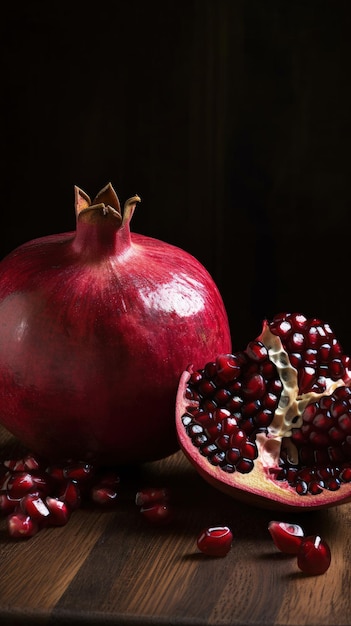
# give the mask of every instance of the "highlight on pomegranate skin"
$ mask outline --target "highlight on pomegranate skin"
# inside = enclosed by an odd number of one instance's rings
[[[176,423],[179,442],[185,454],[202,476],[214,486],[234,497],[250,503],[272,509],[309,510],[337,505],[351,500],[351,393],[350,358],[343,351],[329,324],[317,318],[307,318],[300,313],[282,313],[263,323],[262,332],[242,350],[215,355],[200,368],[189,367],[182,375],[179,384],[176,405]]]
[[[111,465],[146,462],[163,458],[178,450],[174,418],[174,405],[179,377],[190,361],[199,365],[214,353],[231,351],[231,339],[227,315],[221,295],[211,276],[199,261],[186,251],[168,243],[130,230],[131,219],[141,199],[136,195],[128,199],[122,209],[112,185],[108,184],[91,200],[81,188],[75,187],[76,230],[72,232],[50,235],[27,242],[12,252],[0,262],[0,421],[24,446],[51,461],[69,458]]]

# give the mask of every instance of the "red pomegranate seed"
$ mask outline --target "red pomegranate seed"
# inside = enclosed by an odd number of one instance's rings
[[[7,516],[7,526],[9,535],[14,538],[26,538],[31,537],[39,531],[39,527],[36,521],[31,518],[30,516],[25,513],[21,512],[14,512]]]
[[[304,530],[297,524],[287,523],[273,520],[269,522],[268,527],[269,532],[277,548],[281,551],[288,554],[297,554],[304,536]]]
[[[62,481],[65,480],[64,467],[60,465],[51,465],[46,468],[46,473],[53,479],[58,481]]]
[[[262,375],[257,373],[249,378],[245,383],[243,389],[244,397],[253,399],[257,399],[262,398],[266,391],[266,385],[264,379]]]
[[[120,483],[120,476],[118,472],[111,470],[110,470],[99,476],[98,483],[101,485],[107,486],[112,488],[116,488]]]
[[[92,501],[100,506],[108,506],[112,504],[116,501],[118,495],[116,490],[106,485],[100,484],[96,484],[91,488],[90,493],[90,497]]]
[[[33,477],[30,473],[21,471],[22,472],[14,472],[10,477],[7,484],[7,488],[10,496],[13,498],[19,498],[36,489],[36,485],[35,481]]]
[[[170,499],[170,491],[166,488],[153,488],[148,487],[141,490],[137,492],[135,498],[135,502],[137,506],[144,506],[152,503],[159,502],[167,503]]]
[[[0,512],[4,515],[8,515],[8,514],[13,512],[17,508],[19,504],[21,499],[20,498],[14,499],[10,497],[6,489],[2,489],[1,491],[0,489]]]
[[[22,472],[26,470],[25,466],[24,461],[23,459],[8,459],[3,461],[3,465],[7,468],[13,472],[16,471],[22,471]]]
[[[70,517],[70,510],[66,503],[55,497],[48,496],[45,501],[50,513],[49,524],[55,526],[61,526],[65,525],[68,521]]]
[[[302,541],[297,556],[297,564],[301,571],[308,575],[320,575],[325,573],[329,568],[331,561],[331,552],[329,546],[326,541],[322,539],[319,535],[305,537]]]
[[[165,525],[170,523],[173,519],[173,511],[168,503],[157,502],[155,503],[151,503],[140,508],[140,511],[143,517],[149,522],[156,525]]]
[[[342,469],[340,476],[344,483],[345,482],[350,482],[351,480],[351,468],[349,467],[347,467]]]
[[[248,357],[255,362],[260,362],[265,361],[268,357],[268,351],[266,347],[262,342],[258,341],[250,341],[245,351]]]
[[[208,556],[219,557],[225,557],[231,549],[233,538],[232,532],[228,526],[218,526],[216,527],[210,527],[202,530],[197,539],[197,546],[200,551]]]
[[[236,356],[232,354],[222,354],[217,357],[216,362],[216,369],[218,377],[224,382],[228,382],[236,379],[239,374],[241,370],[240,363]]]
[[[81,501],[81,491],[77,481],[73,480],[65,480],[62,484],[58,492],[58,498],[64,502],[68,505],[71,511],[75,510],[80,507]]]
[[[307,322],[307,318],[303,315],[299,313],[294,313],[289,316],[289,321],[291,324],[294,330],[298,331],[305,330]]]
[[[49,517],[50,512],[44,501],[42,499],[38,494],[27,494],[21,499],[20,504],[22,511],[28,515],[37,522],[41,525],[47,521]]]
[[[84,481],[89,478],[91,478],[94,472],[94,468],[92,464],[82,462],[77,464],[69,465],[64,468],[63,475],[64,473],[64,477],[71,479],[71,480]]]
[[[37,458],[32,454],[27,454],[24,458],[23,460],[24,470],[29,471],[27,472],[39,471],[40,469],[40,462],[38,458]]]

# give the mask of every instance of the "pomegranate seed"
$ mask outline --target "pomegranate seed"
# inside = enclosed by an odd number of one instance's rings
[[[39,531],[39,527],[36,521],[31,518],[30,516],[25,513],[21,512],[14,512],[7,516],[7,524],[9,535],[14,538],[24,538],[31,537]]]
[[[66,524],[70,517],[70,510],[66,503],[57,498],[48,496],[46,499],[46,505],[50,512],[50,516],[49,521],[50,525],[58,526],[62,526]]]
[[[241,459],[240,459],[236,466],[236,468],[239,472],[244,474],[249,473],[251,472],[254,466],[253,460],[247,458],[243,458]]]
[[[208,556],[219,557],[225,557],[231,549],[233,538],[232,532],[228,526],[218,526],[216,527],[212,527],[202,530],[197,539],[197,546],[200,551]]]
[[[45,503],[39,495],[35,494],[28,494],[21,499],[20,504],[22,511],[28,515],[34,520],[40,524],[42,524],[49,518],[50,512],[48,508]]]
[[[170,523],[173,519],[173,512],[169,505],[165,503],[156,502],[149,505],[142,506],[140,509],[142,516],[149,522],[156,525],[165,525]]]
[[[7,486],[8,491],[12,498],[19,498],[36,489],[36,485],[35,481],[33,477],[30,473],[21,471],[22,472],[16,472],[12,474],[8,481]]]
[[[245,352],[249,358],[256,362],[260,362],[265,361],[268,357],[268,351],[266,347],[262,342],[258,341],[251,341],[248,345]]]
[[[222,354],[217,357],[216,362],[216,371],[219,378],[224,382],[229,382],[236,379],[239,374],[241,370],[240,363],[236,356],[231,354]]]
[[[261,374],[255,374],[248,379],[245,384],[243,388],[243,392],[244,396],[248,398],[257,399],[262,398],[265,393],[266,389],[265,382]]]
[[[7,468],[12,472],[19,471],[25,471],[25,467],[24,460],[22,459],[8,459],[4,461],[3,460],[3,465]]]
[[[58,481],[62,481],[65,479],[64,468],[63,466],[59,465],[54,465],[47,467],[46,472],[51,478]]]
[[[120,483],[120,476],[117,472],[110,470],[112,471],[108,471],[100,476],[98,480],[98,483],[102,485],[111,487],[112,488],[116,488]]]
[[[322,539],[319,535],[314,535],[303,538],[297,556],[297,563],[302,572],[308,575],[320,575],[325,573],[329,567],[331,562],[331,552],[329,546],[326,541]]]
[[[349,467],[345,467],[341,472],[340,476],[343,482],[350,482],[351,480],[351,468]]]
[[[81,493],[80,488],[76,480],[65,480],[62,484],[61,488],[58,494],[58,498],[64,502],[68,505],[71,511],[75,510],[80,507],[81,501]]]
[[[117,497],[117,491],[109,486],[101,484],[96,484],[91,488],[90,495],[92,501],[102,506],[106,506],[110,505],[114,503]]]
[[[65,475],[63,476],[72,480],[83,481],[87,479],[92,477],[94,470],[93,465],[86,463],[83,462],[71,465],[64,468],[63,474]]]
[[[6,490],[7,489],[4,489],[0,491],[0,512],[4,515],[8,515],[8,514],[13,512],[18,506],[20,502],[20,498],[18,498],[14,499],[10,497]]]
[[[170,491],[166,488],[144,488],[136,493],[135,500],[136,505],[143,506],[151,504],[156,502],[160,502],[167,503],[170,499]]]
[[[289,316],[289,321],[294,329],[294,330],[299,331],[304,331],[306,327],[307,322],[307,318],[303,315],[299,313],[294,313]]]
[[[234,465],[235,466],[238,461],[239,461],[241,457],[241,453],[239,449],[234,447],[231,448],[226,451],[226,459],[229,463]]]
[[[29,471],[27,472],[39,471],[40,467],[40,463],[38,459],[33,455],[32,454],[28,454],[24,457],[23,462],[24,470]]]
[[[294,524],[272,520],[268,525],[268,529],[277,548],[281,551],[288,554],[297,554],[304,536],[304,531],[298,524]]]

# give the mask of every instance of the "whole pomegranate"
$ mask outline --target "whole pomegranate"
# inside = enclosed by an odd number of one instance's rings
[[[75,187],[76,231],[39,238],[17,248],[0,262],[0,422],[28,448],[47,458],[75,458],[91,460],[97,464],[123,464],[163,458],[178,449],[174,420],[174,406],[179,376],[190,360],[199,365],[214,353],[231,350],[231,343],[227,315],[220,294],[209,273],[194,257],[179,248],[153,238],[130,232],[130,221],[139,198],[135,196],[126,202],[122,216],[118,197],[109,183],[92,201],[80,188]]]
[[[317,318],[307,318],[299,313],[280,313],[270,321],[265,320],[261,334],[242,351],[215,356],[200,368],[190,367],[181,375],[176,404],[176,424],[180,444],[186,455],[205,479],[215,486],[235,497],[253,504],[275,509],[304,510],[318,509],[351,501],[351,394],[349,360],[328,324]]]

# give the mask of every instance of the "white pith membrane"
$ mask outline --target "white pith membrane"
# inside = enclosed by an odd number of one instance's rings
[[[337,387],[346,385],[343,379],[336,380],[326,379],[326,389],[321,393],[311,392],[300,394],[298,386],[298,372],[290,363],[289,355],[285,350],[279,337],[271,332],[266,321],[262,333],[258,338],[268,350],[269,359],[276,365],[278,375],[283,385],[280,398],[272,422],[267,428],[267,433],[257,433],[256,442],[260,460],[264,469],[269,471],[270,479],[272,476],[271,469],[279,466],[280,453],[283,437],[288,460],[293,465],[298,465],[298,451],[291,438],[293,428],[301,428],[303,421],[303,412],[308,404],[318,401],[322,396],[331,395]]]
[[[189,448],[189,437],[182,421],[184,414],[184,391],[191,375],[191,371],[184,372],[181,378],[176,402],[179,421],[177,429],[180,446],[187,457],[205,480],[220,490],[240,500],[272,509],[296,511],[318,509],[342,504],[351,501],[351,483],[343,483],[336,492],[328,491],[328,498],[309,493],[302,497],[296,491],[295,487],[289,484],[288,479],[280,480],[274,479],[281,468],[280,464],[282,443],[284,439],[284,448],[288,463],[299,466],[298,450],[291,438],[292,430],[300,428],[303,423],[303,414],[306,407],[323,397],[332,395],[336,388],[350,384],[350,371],[347,377],[334,381],[330,378],[325,378],[325,389],[320,393],[315,392],[299,393],[297,369],[291,365],[289,355],[283,346],[280,338],[271,332],[267,320],[263,325],[263,329],[257,340],[264,344],[268,352],[268,357],[276,367],[278,375],[283,385],[278,405],[271,423],[267,428],[267,433],[257,433],[255,440],[259,455],[254,462],[253,469],[248,473],[235,472],[231,474],[224,472],[220,466],[210,464],[206,457],[202,457],[192,443]],[[185,399],[185,405],[190,409],[199,405],[197,400]],[[177,406],[182,407],[179,414]]]

